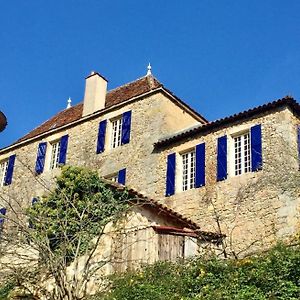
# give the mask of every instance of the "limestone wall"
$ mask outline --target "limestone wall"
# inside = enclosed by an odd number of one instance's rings
[[[177,153],[176,160],[176,182],[177,186],[175,195],[166,198],[165,203],[174,209],[190,217],[199,223],[203,230],[219,231],[219,225],[223,233],[227,235],[227,247],[242,255],[270,245],[279,239],[285,239],[299,231],[300,220],[299,209],[299,187],[300,181],[298,169],[296,134],[299,121],[287,108],[241,122],[237,122],[205,134],[199,135],[175,144],[161,150],[159,165],[160,176],[156,186],[158,197],[164,197],[165,190],[167,155],[171,153]],[[252,172],[237,176],[234,176],[232,168],[233,162],[232,135],[248,129],[257,124],[262,124],[262,142],[263,170],[254,173]],[[206,186],[182,192],[181,187],[180,153],[194,147],[204,141],[206,145]],[[224,135],[228,135],[228,166],[229,174],[227,180],[216,182],[217,138]]]
[[[159,154],[153,152],[153,143],[164,136],[184,128],[200,123],[185,111],[177,106],[161,93],[156,93],[141,100],[132,102],[117,109],[111,110],[108,113],[91,118],[77,125],[60,131],[9,151],[5,149],[0,152],[0,161],[7,158],[12,154],[16,154],[16,159],[12,185],[0,187],[0,205],[8,206],[4,202],[9,198],[28,204],[33,197],[40,196],[52,186],[54,177],[59,174],[59,169],[49,170],[50,160],[50,148],[48,144],[44,173],[35,176],[35,164],[39,142],[52,142],[59,139],[63,135],[68,134],[69,138],[66,164],[71,165],[84,166],[99,170],[100,175],[106,176],[117,172],[121,169],[126,168],[126,184],[139,190],[154,195],[155,186],[158,174],[157,165]],[[128,110],[132,111],[130,143],[113,149],[110,146],[109,121],[106,139],[106,148],[104,152],[96,155],[96,147],[99,122],[105,119],[109,120],[120,115]],[[169,115],[176,116],[177,123]]]

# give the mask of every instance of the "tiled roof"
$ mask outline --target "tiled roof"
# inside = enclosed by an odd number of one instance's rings
[[[112,90],[107,93],[106,97],[105,108],[108,108],[120,103],[148,92],[162,86],[162,85],[157,79],[152,76],[146,76],[137,80]],[[17,141],[16,143],[18,143],[34,137],[53,129],[66,125],[80,119],[82,117],[83,103],[80,103],[68,109],[63,110],[53,117],[45,122]]]
[[[4,130],[7,124],[7,120],[5,115],[0,111],[0,132]]]
[[[245,111],[223,118],[217,120],[203,125],[194,127],[187,130],[162,139],[156,142],[154,145],[157,148],[167,146],[171,144],[182,140],[188,138],[192,137],[200,133],[205,133],[212,130],[225,126],[231,123],[249,118],[257,115],[263,113],[282,107],[287,106],[297,115],[300,116],[300,106],[291,96],[286,96],[286,97]]]
[[[156,210],[158,214],[164,215],[169,217],[176,221],[183,226],[192,230],[199,236],[203,238],[203,239],[217,241],[225,237],[225,235],[213,232],[205,231],[201,230],[199,225],[190,219],[177,212],[163,204],[139,192],[132,188],[104,179],[102,180],[107,183],[109,187],[116,189],[120,191],[127,191],[132,198],[131,202],[140,204],[141,206],[145,207],[145,206]]]

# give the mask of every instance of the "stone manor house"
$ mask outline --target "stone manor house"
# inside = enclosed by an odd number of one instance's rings
[[[93,72],[87,77],[83,102],[59,112],[54,116],[11,145],[0,150],[0,192],[7,202],[12,194],[29,206],[33,198],[43,195],[46,189],[39,182],[53,182],[53,178],[60,172],[59,166],[64,164],[89,167],[98,170],[100,175],[112,182],[112,186],[121,187],[117,183],[128,186],[134,196],[144,199],[147,203],[137,220],[146,220],[151,226],[151,242],[165,245],[163,249],[151,249],[154,259],[170,259],[196,252],[196,248],[188,244],[186,237],[193,237],[198,247],[201,243],[212,243],[219,247],[221,242],[229,253],[239,256],[270,246],[277,241],[290,239],[299,231],[300,223],[299,173],[300,105],[290,96],[211,122],[190,107],[164,86],[149,71],[146,76],[107,92],[107,80],[97,72]],[[9,209],[3,200],[0,206],[3,214],[9,214]],[[143,249],[150,247],[148,243]]]

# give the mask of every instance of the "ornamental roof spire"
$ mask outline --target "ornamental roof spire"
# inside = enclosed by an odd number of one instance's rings
[[[70,96],[67,101],[67,109],[71,107],[71,103],[72,101]]]
[[[152,68],[150,62],[149,63],[147,67],[147,76],[150,75],[152,75]]]

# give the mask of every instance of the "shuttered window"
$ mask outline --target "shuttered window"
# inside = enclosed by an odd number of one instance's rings
[[[122,145],[127,144],[130,142],[131,129],[131,118],[132,112],[130,111],[126,111],[128,112],[125,112],[120,116],[111,120],[111,138],[110,145],[111,143],[111,148],[116,148]]]
[[[68,135],[63,135],[60,140],[56,141],[51,143],[51,148],[50,165],[50,169],[54,169],[60,166],[60,165],[64,165],[66,163],[66,159],[68,144]]]

